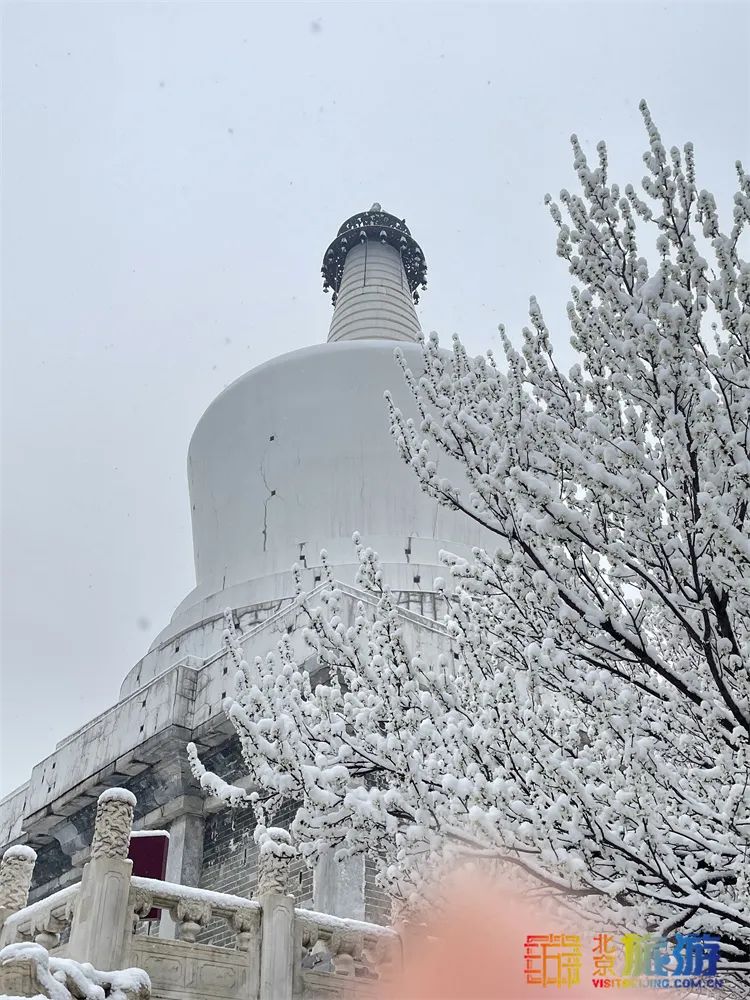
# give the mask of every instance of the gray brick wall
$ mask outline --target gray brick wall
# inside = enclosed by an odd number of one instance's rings
[[[365,859],[365,920],[374,923],[385,925],[389,924],[391,911],[391,899],[375,881],[376,871],[375,859],[368,855]]]
[[[257,889],[258,868],[258,848],[254,841],[255,819],[251,809],[224,809],[207,817],[205,826],[203,864],[201,887],[250,898]],[[312,902],[313,874],[300,858],[291,867],[286,886],[287,892],[294,895],[298,905],[310,906]],[[234,935],[225,922],[218,920],[212,922],[197,938],[201,942],[227,946],[233,943]],[[291,804],[271,820],[274,826],[289,828],[297,808]]]
[[[255,819],[251,809],[222,809],[206,817],[204,836],[201,887],[250,898],[257,888],[257,847],[254,841]],[[387,925],[390,917],[390,899],[375,882],[375,860],[367,856],[365,863],[365,920]],[[229,781],[236,780],[243,772],[237,741],[232,739],[204,758],[205,765]],[[312,872],[300,858],[292,866],[286,890],[294,895],[298,906],[312,906],[313,878]],[[234,939],[233,933],[223,921],[214,921],[198,937],[198,941],[222,945],[231,945]],[[294,817],[297,806],[290,804],[272,819],[272,825],[288,829]]]

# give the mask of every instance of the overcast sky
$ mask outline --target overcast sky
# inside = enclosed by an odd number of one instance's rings
[[[645,95],[668,144],[695,141],[699,180],[730,210],[735,159],[748,152],[748,4],[526,3],[278,3],[8,3],[3,8],[3,77],[2,746],[0,795],[18,785],[61,738],[116,701],[120,683],[194,584],[185,461],[189,437],[203,410],[230,381],[270,357],[326,339],[331,310],[318,273],[323,252],[342,220],[376,200],[406,220],[427,255],[430,283],[419,310],[423,327],[448,337],[457,330],[475,353],[497,344],[497,323],[521,330],[530,294],[537,293],[562,351],[568,336],[563,322],[568,280],[542,196],[574,184],[568,136],[575,130],[590,151],[601,137],[609,140],[612,177],[639,182],[645,142],[636,104]]]

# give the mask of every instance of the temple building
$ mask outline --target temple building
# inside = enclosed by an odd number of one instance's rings
[[[393,356],[398,344],[412,369],[420,369],[420,324],[414,307],[427,276],[424,255],[404,222],[376,205],[344,222],[323,258],[324,287],[333,293],[334,309],[327,342],[282,355],[241,376],[214,400],[196,426],[188,451],[188,468],[196,583],[141,660],[125,675],[117,703],[60,742],[52,754],[34,766],[28,782],[0,801],[0,852],[13,843],[30,845],[38,852],[31,901],[78,880],[90,849],[97,798],[108,786],[124,786],[136,795],[135,829],[168,829],[170,836],[165,880],[243,896],[253,892],[258,872],[251,811],[229,810],[204,796],[190,773],[185,745],[193,739],[206,766],[241,785],[243,769],[236,738],[222,708],[235,674],[222,640],[225,609],[231,608],[249,662],[273,649],[284,634],[305,659],[294,600],[293,564],[301,566],[305,587],[322,589],[320,551],[325,550],[335,579],[352,607],[369,597],[356,587],[355,531],[380,554],[386,583],[397,593],[409,641],[424,651],[446,647],[433,580],[445,572],[438,559],[441,548],[466,556],[482,541],[478,527],[465,517],[441,507],[420,491],[416,478],[400,457],[390,432],[383,392],[388,388],[403,411],[414,411],[411,396]],[[389,902],[375,887],[372,859],[354,858],[341,865],[323,860],[313,872],[299,865],[290,876],[297,901],[327,913],[379,922],[388,920]],[[203,930],[201,940],[219,943],[226,930],[213,925]],[[163,916],[160,934],[170,935],[169,916]],[[282,826],[293,818],[291,810],[273,821]]]

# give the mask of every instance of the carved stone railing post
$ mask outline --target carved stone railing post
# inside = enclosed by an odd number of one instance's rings
[[[250,1000],[256,1000],[259,994],[260,976],[261,918],[261,912],[255,910],[237,909],[229,919],[229,923],[236,935],[236,950],[246,953],[248,961],[247,996]]]
[[[380,978],[388,980],[401,971],[403,963],[403,941],[399,935],[391,936],[380,936],[375,939],[365,940],[365,954],[370,968],[376,969]]]
[[[18,845],[9,848],[5,851],[0,862],[0,929],[8,916],[26,906],[34,868],[37,856],[33,849],[24,845]]]
[[[179,939],[191,943],[195,943],[198,933],[210,923],[212,912],[211,904],[202,900],[186,899],[180,899],[175,908],[170,909],[170,914],[176,925]]]
[[[41,921],[34,923],[34,941],[49,951],[51,951],[59,945],[62,931],[65,925],[63,921],[51,914],[46,914]]]
[[[130,901],[130,881],[132,862],[127,858],[133,813],[136,802],[135,796],[126,789],[112,788],[103,793],[98,800],[95,828],[91,849],[91,859],[84,868],[72,925],[68,953],[75,961],[91,963],[96,969],[109,971],[123,968],[126,964],[132,912]]]
[[[294,896],[286,893],[287,877],[294,852],[288,832],[277,828],[270,828],[262,842],[258,861],[259,873],[257,896],[262,906],[261,929],[261,948],[259,1000],[289,1000],[292,996],[295,953],[294,926],[295,921]]]
[[[331,935],[330,944],[330,952],[332,956],[333,968],[335,973],[341,975],[354,976],[356,960],[361,958],[363,951],[363,934],[351,931],[336,931]]]
[[[122,948],[123,955],[127,957],[127,965],[131,964],[130,952],[133,939],[138,931],[139,924],[146,918],[153,908],[153,894],[147,890],[135,887],[131,883],[128,906],[128,917],[124,931],[124,938]]]
[[[237,950],[249,952],[257,945],[260,929],[260,916],[258,911],[238,909],[231,916],[229,923],[236,936],[236,945]]]

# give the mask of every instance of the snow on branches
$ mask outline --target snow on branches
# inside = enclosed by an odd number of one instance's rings
[[[388,400],[396,444],[426,494],[482,524],[498,541],[466,562],[445,553],[448,610],[443,655],[425,656],[408,647],[398,606],[382,583],[376,555],[358,541],[361,586],[370,596],[347,618],[343,596],[333,583],[309,612],[308,639],[327,678],[316,686],[286,647],[251,669],[238,652],[237,692],[228,713],[238,732],[261,818],[286,800],[300,801],[293,831],[308,857],[331,845],[343,852],[368,850],[382,860],[382,879],[396,895],[418,891],[418,875],[431,860],[447,855],[490,859],[514,867],[552,893],[632,931],[720,933],[725,959],[750,965],[750,266],[738,256],[750,216],[750,181],[739,163],[732,229],[722,230],[712,195],[696,188],[693,146],[667,150],[644,102],[641,106],[649,141],[642,192],[610,182],[606,147],[600,143],[592,166],[575,136],[571,139],[580,191],[546,199],[558,230],[557,249],[576,281],[567,313],[579,362],[566,376],[557,366],[541,309],[533,298],[520,350],[503,334],[505,362],[469,357],[459,341],[446,353],[433,335],[424,345],[423,371],[402,370],[416,401],[419,419],[409,420]],[[444,455],[460,463],[465,480],[450,482],[439,471]],[[652,268],[640,247],[651,233],[657,250]]]

